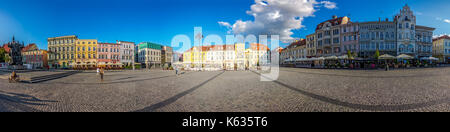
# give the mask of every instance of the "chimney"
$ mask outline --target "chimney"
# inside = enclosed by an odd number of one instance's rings
[[[386,18],[386,22],[389,22],[389,18]]]
[[[379,22],[381,22],[381,18],[379,18]]]

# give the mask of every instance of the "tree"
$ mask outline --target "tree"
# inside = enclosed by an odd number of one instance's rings
[[[5,55],[5,61],[3,62],[10,63],[11,63],[12,60],[10,56],[9,55]]]
[[[6,52],[4,48],[0,48],[0,62],[5,62],[5,58],[6,60],[5,56],[6,58]]]
[[[347,53],[348,58],[352,58],[352,54],[350,50],[348,50]]]
[[[375,59],[378,59],[380,57],[380,53],[379,50],[376,50],[375,55],[374,54]]]

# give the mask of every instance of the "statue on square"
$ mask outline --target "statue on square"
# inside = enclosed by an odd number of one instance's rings
[[[18,41],[16,41],[14,36],[13,35],[12,42],[7,43],[8,47],[9,48],[10,48],[9,56],[11,57],[11,61],[8,63],[13,66],[15,66],[13,65],[19,66],[23,65],[21,52],[24,47],[24,45],[23,41],[21,45]]]

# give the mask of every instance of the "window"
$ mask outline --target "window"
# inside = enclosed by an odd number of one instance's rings
[[[402,24],[399,24],[399,27],[397,28],[401,29],[402,28]]]
[[[325,44],[331,44],[331,39],[325,39]]]
[[[339,34],[339,29],[336,29],[333,31],[333,35],[335,35]]]
[[[339,38],[334,38],[333,41],[334,44],[338,44],[339,42]]]
[[[409,26],[409,23],[406,23],[405,26],[405,28],[409,28],[410,24]]]

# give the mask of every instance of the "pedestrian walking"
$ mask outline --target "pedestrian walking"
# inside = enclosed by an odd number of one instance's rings
[[[179,67],[175,66],[176,75],[178,76],[178,68]]]
[[[103,82],[104,78],[104,69],[102,67],[100,70],[101,82]]]

